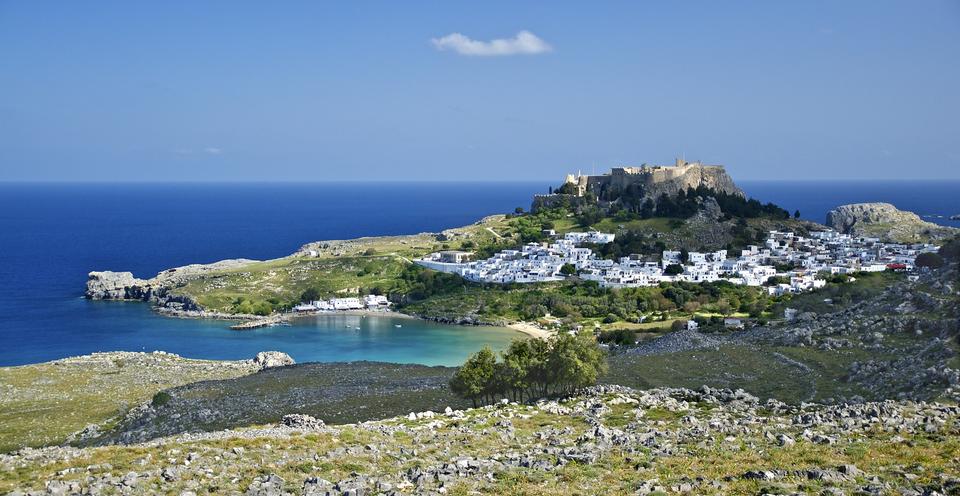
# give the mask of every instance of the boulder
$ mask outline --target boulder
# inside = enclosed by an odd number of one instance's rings
[[[309,415],[301,414],[289,414],[283,416],[281,420],[281,424],[287,427],[304,430],[315,430],[325,428],[325,423],[321,420]]]
[[[253,360],[253,363],[263,369],[286,366],[295,364],[295,361],[288,354],[277,351],[266,351],[262,352],[259,352]]]

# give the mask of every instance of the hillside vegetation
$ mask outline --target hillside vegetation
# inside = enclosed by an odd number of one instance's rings
[[[553,230],[559,234],[577,230],[594,229],[618,234],[617,240],[609,245],[593,247],[601,257],[612,258],[634,253],[656,258],[663,249],[737,249],[762,239],[768,229],[794,229],[805,233],[809,225],[801,221],[761,215],[717,222],[692,219],[657,217],[646,218],[623,212],[610,216],[596,216],[592,213],[553,209],[531,214],[489,217],[474,225],[448,230],[436,235],[424,234],[310,243],[289,257],[220,270],[208,271],[171,289],[174,294],[185,296],[207,310],[235,314],[267,314],[288,309],[305,299],[349,295],[386,294],[404,311],[430,318],[453,321],[476,320],[496,323],[544,316],[543,306],[554,316],[566,317],[570,304],[582,297],[595,298],[612,293],[578,282],[542,284],[532,288],[504,287],[469,283],[455,276],[435,273],[413,265],[411,259],[444,249],[472,250],[478,258],[530,242],[548,241],[545,230]],[[616,314],[618,320],[639,322],[641,314],[662,319],[661,310],[671,310],[657,290],[630,298],[644,302],[620,304],[614,310],[603,304],[590,306],[579,312],[585,325]],[[711,289],[706,300],[703,291],[681,287],[678,292],[697,292],[695,304],[675,297],[673,306],[691,315],[690,307],[717,303],[719,293],[734,293],[732,313],[750,313],[756,300],[762,298],[755,289]]]
[[[743,391],[670,389],[642,391],[601,386],[560,401],[545,401],[533,405],[501,404],[478,409],[420,413],[373,422],[332,427],[306,416],[284,417],[283,424],[169,438],[143,444],[80,449],[54,448],[0,457],[0,491],[45,489],[62,493],[90,492],[131,494],[178,493],[244,493],[250,495],[304,494],[523,494],[786,494],[791,493],[952,494],[960,489],[960,428],[958,407],[940,404],[893,402],[827,407],[817,405],[789,406],[776,401],[762,402]]]
[[[60,360],[47,363],[14,367],[0,367],[0,452],[21,448],[63,443],[74,433],[91,426],[90,434],[113,427],[133,408],[152,399],[155,394],[162,390],[202,380],[235,378],[258,370],[251,362],[229,362],[185,359],[166,353],[133,353],[115,352]]]

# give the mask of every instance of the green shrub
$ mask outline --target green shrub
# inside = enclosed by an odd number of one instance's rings
[[[168,393],[164,391],[160,391],[155,394],[152,399],[151,405],[158,408],[163,406],[170,402],[172,396]]]
[[[924,267],[934,269],[942,267],[945,263],[944,258],[940,255],[936,253],[922,253],[915,258],[915,265],[918,267]]]
[[[614,344],[622,346],[631,346],[635,344],[637,339],[635,330],[631,329],[618,329],[614,330],[601,332],[597,339],[601,343]]]

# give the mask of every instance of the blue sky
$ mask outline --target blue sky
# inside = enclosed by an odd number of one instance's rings
[[[613,165],[668,162],[678,155],[726,165],[736,179],[883,178],[960,178],[960,1],[731,2],[153,2],[0,2],[0,180],[123,181],[395,180],[558,179],[568,171],[603,170]]]

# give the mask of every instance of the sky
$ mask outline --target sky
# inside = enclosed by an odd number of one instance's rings
[[[960,1],[832,1],[520,2],[510,1],[178,2],[61,2],[0,0],[0,181],[121,181],[560,180],[567,172],[600,172],[617,165],[670,163],[678,156],[726,166],[735,179],[960,179]]]

